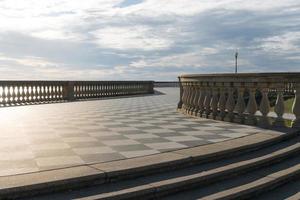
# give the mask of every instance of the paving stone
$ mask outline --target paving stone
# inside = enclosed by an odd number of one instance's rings
[[[228,140],[247,135],[251,135],[263,130],[259,128],[222,122],[206,119],[188,117],[176,111],[179,91],[177,88],[159,88],[166,95],[150,95],[127,98],[107,98],[101,100],[54,104],[25,106],[0,109],[0,116],[7,116],[0,121],[1,128],[0,137],[1,141],[0,146],[0,162],[16,163],[11,170],[7,164],[0,168],[0,175],[9,175],[26,172],[38,171],[46,169],[55,169],[59,167],[111,161],[158,153]],[[24,166],[20,164],[22,160],[29,160],[37,164]]]

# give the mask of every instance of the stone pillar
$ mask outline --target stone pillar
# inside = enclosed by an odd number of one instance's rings
[[[199,98],[197,104],[198,105],[197,116],[200,116],[201,117],[204,112],[204,101],[206,94],[206,88],[203,86],[201,86],[201,88]]]
[[[190,103],[191,93],[192,92],[191,89],[191,83],[187,83],[186,88],[187,92],[186,99],[186,103],[185,112],[187,112],[190,107]]]
[[[300,83],[295,83],[295,98],[293,104],[293,113],[295,116],[295,118],[292,123],[292,127],[295,128],[299,128],[300,130]]]
[[[198,101],[200,94],[200,88],[199,84],[196,84],[195,87],[195,95],[193,99],[193,110],[192,108],[191,113],[192,115],[196,115],[198,108]]]
[[[74,93],[74,82],[72,81],[67,81],[65,84],[63,89],[64,97],[65,100],[71,101],[75,100]]]
[[[246,110],[247,114],[247,116],[245,122],[245,123],[249,125],[254,125],[258,122],[257,121],[255,114],[257,110],[257,105],[255,96],[256,90],[255,86],[254,85],[250,85],[249,90],[249,98]]]
[[[274,122],[274,126],[280,126],[278,127],[285,126],[285,125],[283,117],[284,111],[284,98],[283,100],[284,85],[282,84],[277,86],[277,97],[274,110],[277,116]]]
[[[235,106],[234,110],[237,114],[235,118],[234,117],[234,122],[239,123],[244,123],[244,112],[246,107],[244,99],[244,90],[245,90],[243,86],[241,86],[241,84],[236,85],[238,86],[237,90],[238,94],[238,97],[237,102]]]
[[[218,112],[218,95],[219,91],[217,87],[215,85],[212,90],[212,96],[210,104],[210,106],[212,110],[212,111],[209,117],[211,119],[216,119]]]
[[[235,105],[235,101],[233,96],[234,88],[228,85],[228,97],[225,105],[227,112],[226,117],[225,115],[224,121],[231,122],[232,122],[234,118],[234,114],[233,112]]]
[[[196,94],[196,90],[195,83],[192,83],[190,87],[191,91],[191,93],[190,97],[189,102],[188,114],[191,114],[195,106],[194,103],[194,99]]]
[[[270,120],[267,116],[270,110],[270,103],[268,97],[268,86],[264,87],[260,90],[262,94],[262,99],[260,103],[259,109],[262,115],[259,120],[259,125],[263,127],[269,127],[271,125]]]
[[[226,113],[225,111],[226,105],[226,97],[225,92],[226,94],[226,90],[224,86],[221,86],[220,89],[220,96],[218,104],[219,110],[219,114],[216,119],[221,120],[223,121]]]
[[[186,88],[185,83],[181,83],[182,85],[182,104],[181,108],[184,109],[185,109],[186,105]]]
[[[182,84],[181,79],[182,78],[178,77],[180,92],[179,101],[177,107],[179,109],[183,108],[182,107],[183,101],[183,88]]]
[[[208,118],[209,115],[211,111],[210,105],[211,99],[211,87],[210,89],[209,84],[206,91],[206,93],[204,101],[205,114],[204,117]]]

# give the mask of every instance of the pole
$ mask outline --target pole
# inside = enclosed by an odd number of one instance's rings
[[[238,50],[236,50],[235,57],[235,73],[237,73],[238,68],[237,70],[238,65],[237,67],[238,62],[237,64],[238,52]]]

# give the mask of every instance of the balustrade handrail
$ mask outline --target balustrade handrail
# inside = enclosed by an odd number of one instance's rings
[[[16,105],[24,103],[49,102],[62,101],[71,101],[79,99],[95,98],[125,95],[133,95],[140,94],[153,93],[154,81],[64,81],[42,80],[0,80],[0,105],[5,106],[12,105]]]
[[[256,125],[260,125],[264,127],[268,127],[272,125],[281,126],[285,125],[283,117],[284,111],[284,102],[283,95],[288,94],[294,97],[293,109],[294,119],[292,123],[292,127],[300,128],[300,73],[285,72],[283,73],[245,73],[233,74],[229,73],[221,74],[187,74],[179,76],[180,88],[180,100],[177,108],[185,113],[218,120]],[[270,100],[276,100],[274,107],[276,116],[270,117]],[[270,94],[274,95],[274,99],[270,99]]]

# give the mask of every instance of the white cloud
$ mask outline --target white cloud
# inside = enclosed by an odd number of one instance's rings
[[[277,53],[288,52],[290,53],[295,52],[299,52],[300,48],[300,32],[286,32],[286,33],[279,35],[274,36],[260,39],[256,40],[256,42],[261,43],[260,46],[262,48],[266,51],[271,52]]]
[[[172,41],[168,40],[168,39],[158,35],[150,28],[145,26],[132,26],[130,27],[109,27],[97,30],[92,32],[92,33],[96,39],[95,41],[100,47],[107,48],[118,49],[122,50],[129,49],[152,50],[159,49],[164,49],[168,48],[172,45]]]
[[[233,65],[232,53],[236,47],[241,47],[241,56],[239,63],[250,69],[254,66],[264,65],[264,70],[273,70],[282,63],[294,64],[290,69],[298,69],[299,64],[300,16],[299,12],[300,6],[299,0],[253,0],[249,1],[241,0],[145,0],[137,4],[125,7],[120,7],[121,0],[0,0],[0,64],[1,78],[22,76],[30,79],[37,77],[49,79],[71,78],[78,79],[101,79],[130,78],[169,77],[199,69],[204,72],[208,71],[216,65],[225,70]],[[159,69],[159,74],[148,73],[150,69]],[[17,34],[22,36],[15,40]]]
[[[205,57],[209,55],[217,54],[218,50],[213,48],[204,48],[201,50],[195,51],[187,53],[185,53],[170,55],[152,59],[142,59],[131,63],[130,66],[137,68],[154,67],[173,67],[182,68],[187,66],[192,67],[207,67],[210,63]]]

